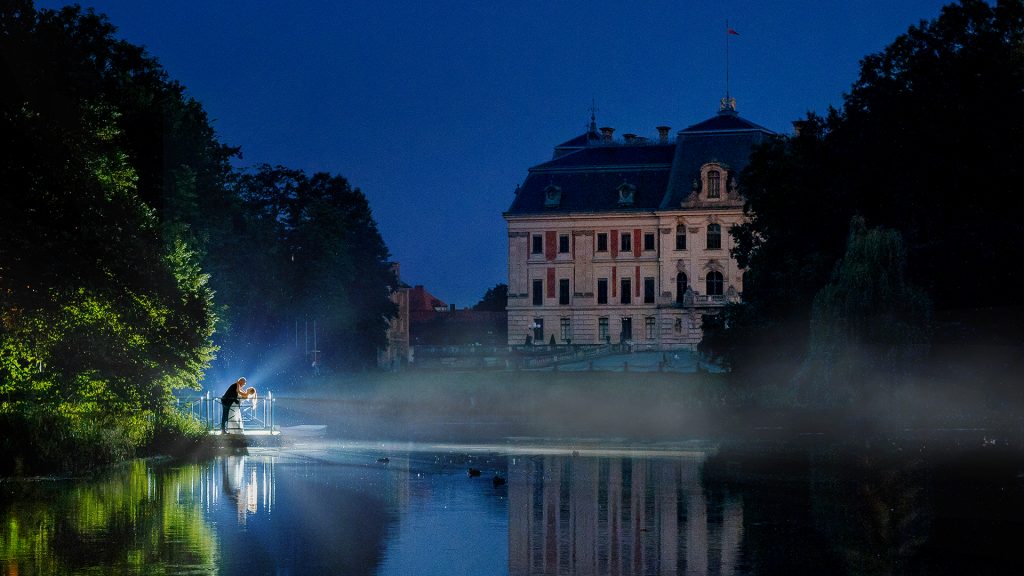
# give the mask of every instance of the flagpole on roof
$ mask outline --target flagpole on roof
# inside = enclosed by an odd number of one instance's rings
[[[730,97],[730,88],[729,67],[730,63],[729,52],[730,37],[729,30],[729,23],[727,18],[726,20],[725,34],[726,44],[726,102],[728,102]]]
[[[726,19],[725,36],[726,58],[726,65],[725,69],[726,75],[726,92],[725,97],[722,101],[721,106],[721,112],[736,112],[735,103],[730,94],[730,59],[729,48],[731,35],[738,35],[740,34],[730,27],[728,19]]]

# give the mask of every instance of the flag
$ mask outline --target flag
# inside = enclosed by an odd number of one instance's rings
[[[732,28],[730,27],[731,28],[727,28],[727,34],[740,36],[739,35],[739,33]]]

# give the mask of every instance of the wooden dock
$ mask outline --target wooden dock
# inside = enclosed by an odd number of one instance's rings
[[[221,447],[237,449],[252,446],[278,446],[281,442],[281,431],[278,429],[260,429],[237,431],[228,433],[224,433],[218,429],[208,432],[214,439],[215,444]]]

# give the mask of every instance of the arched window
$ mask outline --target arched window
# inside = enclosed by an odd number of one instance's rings
[[[679,272],[676,279],[676,303],[683,303],[684,297],[688,284],[688,279],[685,273]]]
[[[717,170],[710,170],[707,174],[707,184],[708,182],[707,195],[708,198],[720,198],[721,182],[721,173]]]
[[[709,224],[707,227],[707,237],[706,241],[707,249],[712,250],[721,248],[721,228],[719,224]]]
[[[719,296],[723,295],[723,276],[720,272],[712,271],[706,275],[706,294],[709,296]]]

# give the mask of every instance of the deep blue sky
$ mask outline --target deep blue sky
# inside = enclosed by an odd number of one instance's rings
[[[742,116],[777,131],[789,131],[791,120],[841,104],[841,97],[857,76],[859,58],[883,48],[910,25],[938,16],[941,0],[700,1],[557,1],[476,2],[363,0],[359,1],[98,0],[82,4],[108,15],[124,39],[145,46],[206,108],[222,141],[243,147],[243,166],[264,162],[344,175],[367,195],[384,239],[408,284],[423,284],[441,300],[472,306],[489,286],[506,281],[507,238],[503,216],[529,167],[549,159],[552,146],[584,131],[592,99],[597,102],[598,124],[655,138],[655,125],[667,124],[678,130],[714,114],[724,90],[724,20],[740,33],[731,42],[731,90]],[[45,1],[40,7],[55,7],[66,3]]]

